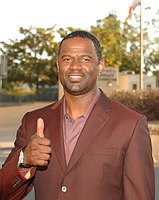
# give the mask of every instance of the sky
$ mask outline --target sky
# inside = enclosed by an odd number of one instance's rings
[[[36,27],[41,27],[45,28],[54,26],[55,24],[57,28],[64,28],[70,26],[76,28],[90,29],[89,27],[96,24],[96,20],[100,19],[104,19],[110,13],[115,12],[120,20],[124,21],[128,14],[129,8],[131,5],[133,0],[60,0],[26,0],[2,0],[0,3],[0,41],[6,41],[6,42],[10,39],[15,39],[19,37],[19,27],[28,28],[31,26]],[[155,14],[155,12],[159,7],[156,6],[156,0],[143,0],[143,7],[152,7],[148,10],[144,10],[145,17],[149,17]],[[133,11],[135,12],[139,12],[139,6]]]

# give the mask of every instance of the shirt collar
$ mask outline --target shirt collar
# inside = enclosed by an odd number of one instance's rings
[[[100,92],[101,93],[99,89],[98,89],[96,94],[94,98],[89,106],[85,112],[81,117],[83,116],[84,117],[87,119],[89,116],[93,108],[97,101],[99,96],[100,96]],[[64,96],[63,103],[63,110],[64,116],[63,114],[64,117],[70,115],[66,113],[66,100]]]

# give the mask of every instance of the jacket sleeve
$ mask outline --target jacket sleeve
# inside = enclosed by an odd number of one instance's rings
[[[15,144],[15,146],[12,150],[1,169],[2,182],[1,187],[2,200],[18,200],[22,199],[30,192],[32,188],[35,171],[34,169],[33,172],[33,178],[32,178],[28,180],[23,176],[21,174],[18,169],[18,163],[20,151],[27,145],[26,132],[25,127],[26,115],[25,115],[22,121],[22,124],[18,130],[17,133]]]
[[[133,134],[128,146],[125,158],[124,167],[123,179],[124,187],[124,200],[129,200],[133,199],[138,200],[154,200],[155,198],[155,189],[154,166],[152,156],[152,150],[150,137],[149,133],[146,119],[143,117],[141,117],[135,126]]]

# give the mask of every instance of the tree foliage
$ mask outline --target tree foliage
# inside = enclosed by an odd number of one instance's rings
[[[121,23],[118,19],[117,21],[117,17],[115,14],[111,14],[102,20],[97,20],[97,22],[96,26],[91,26],[91,32],[95,35],[97,36],[100,41],[104,59],[105,57],[106,65],[110,66],[119,67],[120,67],[122,63],[121,64],[122,58],[122,51],[120,51],[120,49],[122,41],[122,37],[121,26],[120,28]]]
[[[46,29],[42,28],[38,28],[30,27],[29,29],[25,29],[21,27],[19,30],[22,36],[21,39],[11,40],[9,44],[3,42],[3,51],[7,53],[9,61],[8,72],[8,77],[7,81],[11,83],[12,82],[27,83],[31,87],[36,87],[37,94],[40,86],[49,85],[54,85],[57,81],[56,57],[57,55],[58,43],[54,41],[55,36],[54,33],[54,27]]]
[[[8,55],[9,62],[8,71],[8,77],[5,84],[5,88],[13,87],[14,82],[16,86],[26,83],[31,88],[36,88],[36,92],[37,94],[40,87],[56,85],[58,80],[57,75],[56,62],[58,50],[58,43],[55,36],[62,38],[65,37],[68,33],[78,29],[73,27],[61,28],[55,31],[55,26],[48,28],[38,28],[32,27],[25,29],[21,27],[19,31],[21,35],[21,39],[11,40],[9,43],[1,42],[2,46],[3,46],[2,51]],[[90,27],[89,31],[96,35],[100,41],[104,57],[106,61],[106,65],[109,66],[118,67],[120,71],[129,70],[135,71],[136,73],[140,73],[140,27],[139,16],[135,15],[134,16],[135,23],[123,22],[120,21],[115,13],[111,13],[103,19],[96,20],[96,25]],[[157,33],[155,38],[152,38],[149,31],[149,25],[151,25],[156,32],[159,30],[158,22],[159,18],[155,18],[148,22],[145,22],[144,33],[144,54],[145,72],[152,71],[159,77],[159,37]],[[159,13],[155,16],[159,16]]]

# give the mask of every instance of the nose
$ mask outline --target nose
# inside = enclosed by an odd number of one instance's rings
[[[73,61],[71,63],[70,68],[75,70],[76,69],[81,69],[81,66],[82,68],[80,61],[79,63],[78,59],[73,59]]]

